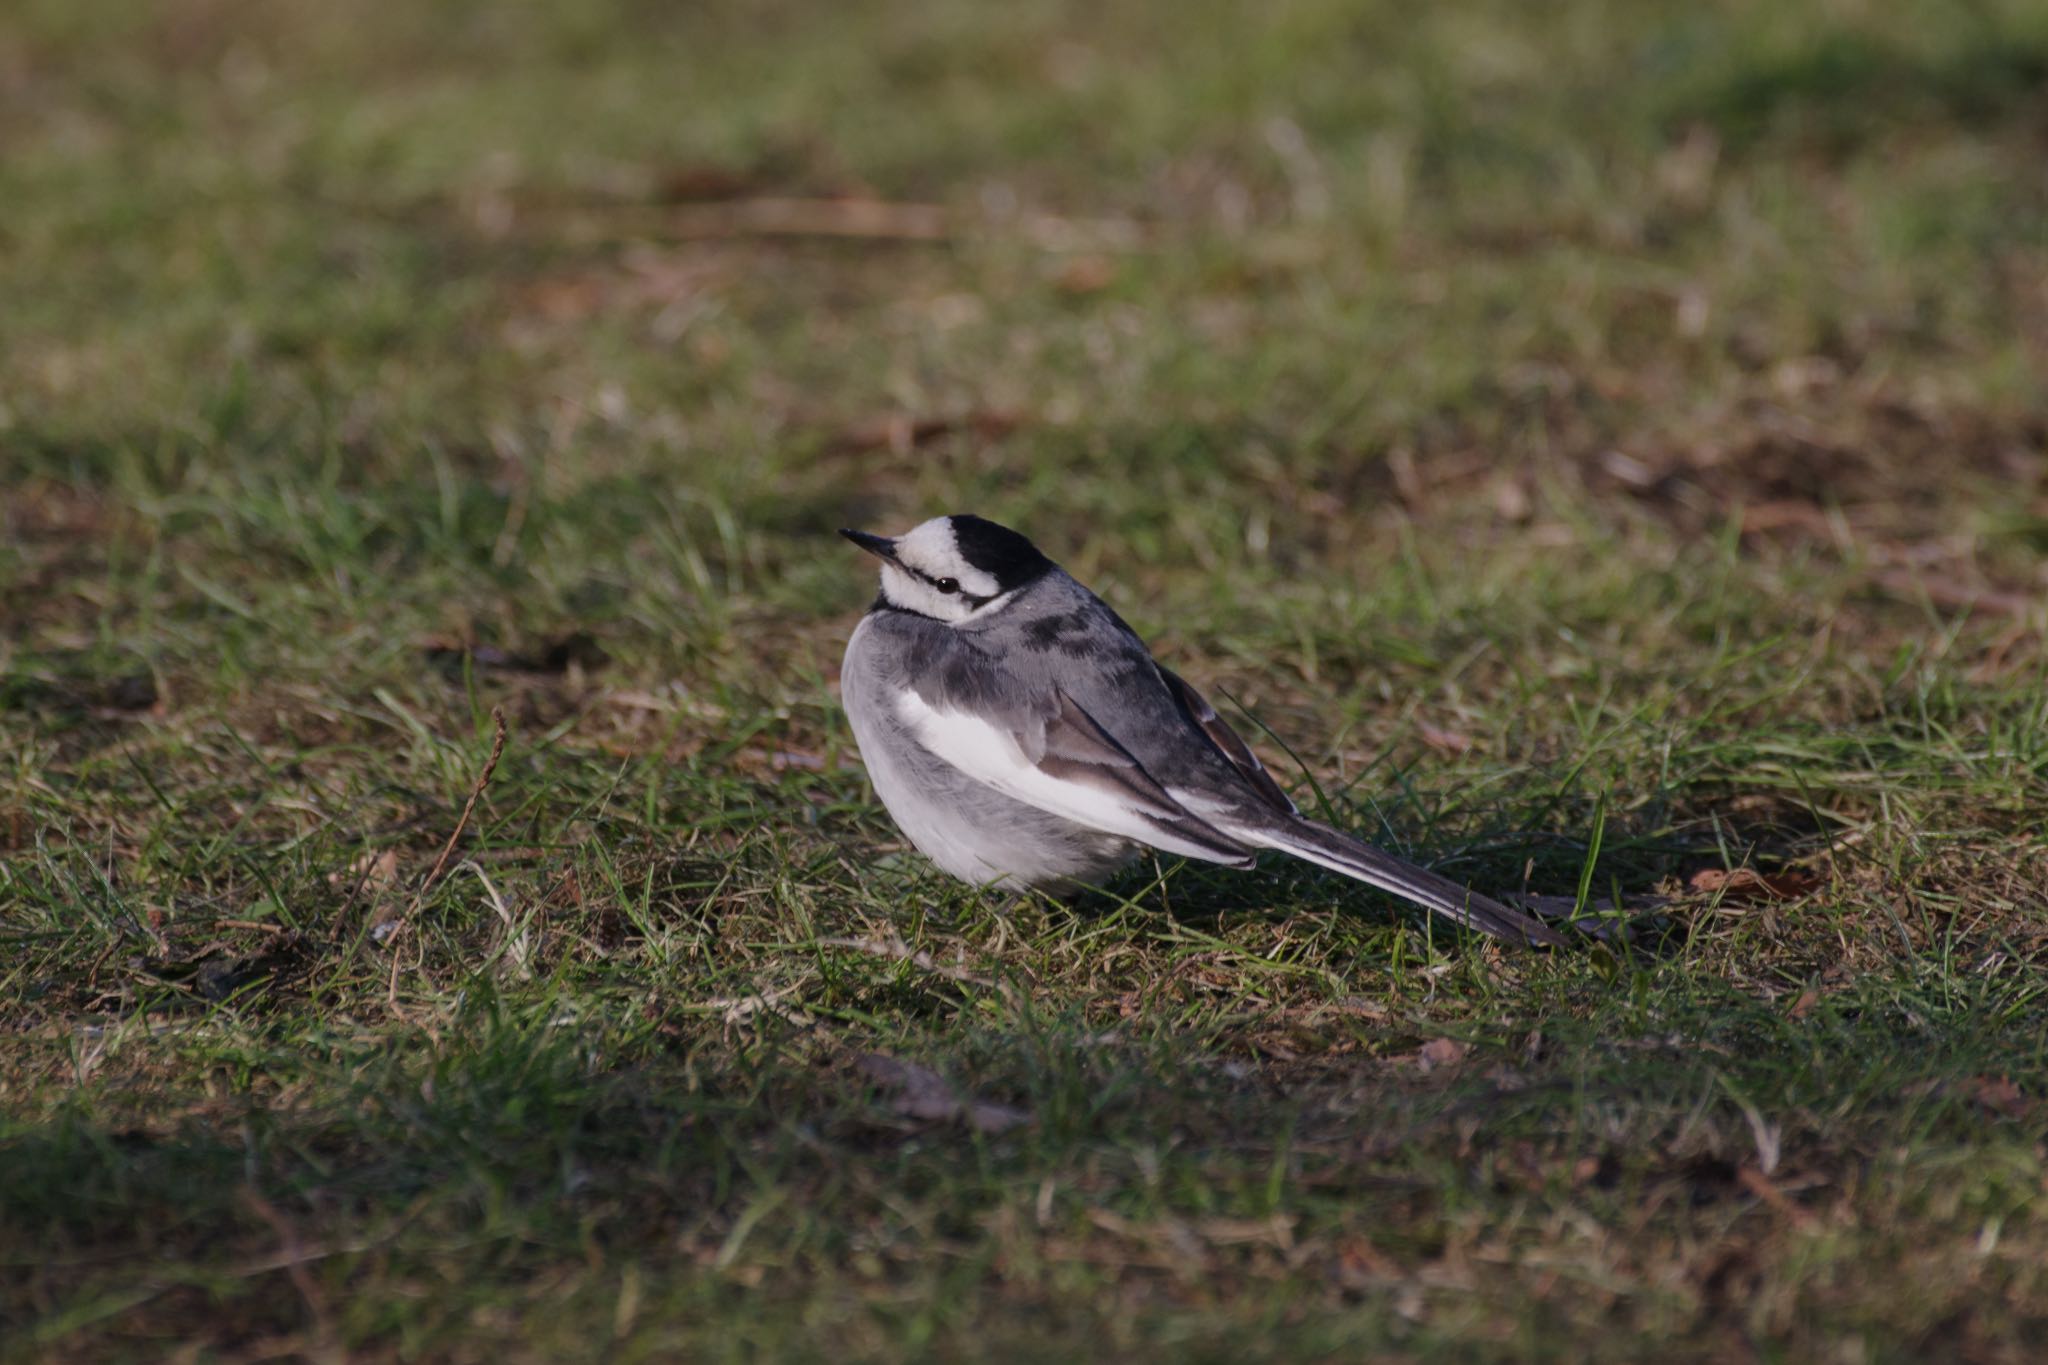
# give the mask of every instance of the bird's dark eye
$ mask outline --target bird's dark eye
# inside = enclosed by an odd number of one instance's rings
[[[960,591],[960,585],[956,579],[949,577],[934,580],[933,586],[941,593],[951,595]]]

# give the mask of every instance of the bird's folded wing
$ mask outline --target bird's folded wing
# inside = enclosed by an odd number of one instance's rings
[[[1061,689],[1030,689],[980,653],[962,647],[924,682],[904,689],[899,703],[903,722],[925,749],[971,778],[1018,801],[1092,829],[1120,835],[1169,852],[1213,862],[1249,865],[1249,847],[1220,833],[1172,798],[1133,756]]]
[[[1221,753],[1259,797],[1278,812],[1288,815],[1298,814],[1298,808],[1268,773],[1258,758],[1198,691],[1171,670],[1159,665],[1158,671],[1178,704],[1190,720]]]

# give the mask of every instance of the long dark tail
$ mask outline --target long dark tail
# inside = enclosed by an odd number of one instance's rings
[[[1363,882],[1441,914],[1458,923],[1511,942],[1532,945],[1566,946],[1565,936],[1541,922],[1440,875],[1412,865],[1328,827],[1305,819],[1295,817],[1256,831],[1231,829],[1233,836],[1281,850]]]

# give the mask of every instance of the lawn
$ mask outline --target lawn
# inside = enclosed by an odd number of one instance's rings
[[[2048,1357],[2048,11],[2024,0],[1144,3],[12,0],[0,41],[0,1360],[2036,1361]],[[893,531],[953,509],[1012,523],[1103,594],[1246,734],[1306,810],[1495,894],[1531,892],[1602,927],[1568,952],[1508,950],[1302,864],[1145,865],[1093,900],[1010,899],[950,883],[907,848],[868,788],[837,699],[838,656],[875,583],[837,526]]]

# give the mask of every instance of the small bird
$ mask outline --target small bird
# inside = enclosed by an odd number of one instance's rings
[[[1238,868],[1251,867],[1257,850],[1279,849],[1511,942],[1562,945],[1564,937],[1535,919],[1303,816],[1246,745],[1192,686],[1155,661],[1143,641],[1111,608],[1016,531],[971,514],[935,517],[894,538],[846,529],[840,534],[881,560],[879,595],[849,640],[841,673],[845,709],[873,785],[905,836],[941,869],[967,882],[1013,889],[1065,889],[1100,882],[1145,848]]]

